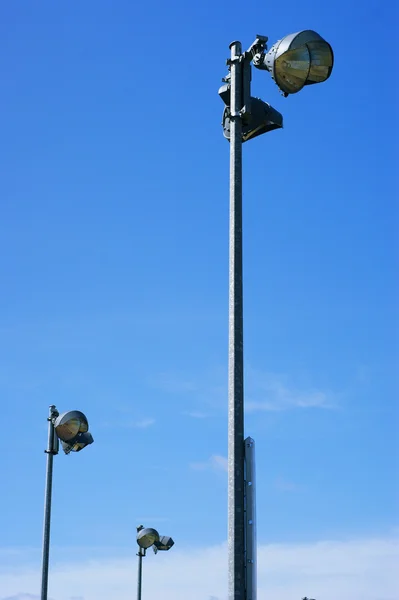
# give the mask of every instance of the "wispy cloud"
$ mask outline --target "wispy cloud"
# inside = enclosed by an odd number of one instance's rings
[[[303,387],[291,382],[289,376],[260,371],[249,366],[246,370],[245,408],[247,412],[277,412],[298,409],[332,409],[338,407],[337,395],[329,390],[310,387]],[[196,379],[183,374],[165,373],[155,376],[152,385],[168,393],[188,395],[196,408],[185,410],[184,414],[193,418],[202,419],[209,415],[204,407],[212,407],[212,412],[227,407],[227,376],[224,370],[216,369],[211,372],[202,374],[201,378]]]
[[[135,420],[129,419],[120,419],[113,421],[104,421],[97,424],[97,427],[106,428],[132,429],[131,428],[143,429],[147,428],[155,424],[156,420],[153,418],[147,417]]]
[[[281,477],[279,477],[275,480],[274,485],[275,489],[282,492],[296,492],[300,490],[301,488],[299,485],[291,481],[285,479]]]
[[[258,600],[277,598],[281,600],[292,600],[307,597],[328,600],[396,600],[398,585],[397,565],[399,561],[399,539],[392,537],[327,540],[305,544],[282,544],[260,545],[258,549]],[[227,548],[225,544],[209,547],[191,549],[179,547],[176,539],[176,545],[171,552],[160,554],[151,563],[151,577],[146,578],[146,596],[156,598],[162,584],[162,600],[203,600],[211,597],[221,600],[227,599]],[[131,563],[135,560],[134,550],[130,549],[102,559],[84,558],[74,561],[58,560],[53,564],[50,581],[50,596],[55,600],[68,600],[79,598],[86,600],[129,600],[137,578]],[[20,562],[12,571],[0,570],[1,600],[36,600],[35,594],[40,587],[40,565],[33,567]],[[63,548],[63,556],[73,556],[69,549]],[[81,555],[89,556],[88,550]]]
[[[200,471],[209,470],[222,471],[227,472],[228,466],[228,460],[225,456],[219,455],[212,455],[207,461],[190,463],[190,468],[194,470]]]
[[[1,600],[40,600],[40,597],[36,595],[30,594],[17,594],[17,595],[6,597],[8,598],[4,598]]]
[[[249,369],[248,377],[247,398],[245,406],[247,412],[268,411],[282,411],[292,409],[310,409],[314,408],[323,409],[331,409],[337,406],[334,396],[331,392],[314,389],[299,389],[288,385],[284,382],[283,377],[268,373],[261,373],[252,369]]]
[[[189,373],[181,373],[175,372],[155,374],[149,382],[151,386],[167,394],[171,394],[185,401],[185,413],[194,418],[204,418],[209,415],[207,411],[211,412],[225,405],[227,394],[227,378],[226,369],[213,368],[197,374],[193,376]]]
[[[186,411],[182,414],[184,414],[191,417],[195,419],[204,419],[208,417],[208,414],[200,411],[196,411],[194,410],[192,411]]]
[[[131,422],[126,425],[134,428],[145,429],[155,424],[155,419],[153,418],[143,418],[143,419]]]
[[[153,376],[150,381],[151,386],[161,390],[167,393],[179,394],[198,391],[197,384],[189,378],[183,374],[165,373],[160,373],[160,374]]]

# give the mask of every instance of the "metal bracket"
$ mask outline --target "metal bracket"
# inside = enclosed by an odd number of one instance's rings
[[[243,118],[251,114],[251,84],[252,74],[251,61],[244,59],[242,69],[242,98],[243,106],[240,112]]]
[[[247,54],[251,56],[251,60],[253,59],[256,54],[262,53],[266,51],[267,49],[267,45],[268,37],[266,36],[257,35],[255,41],[252,43],[250,47],[245,54]]]
[[[59,416],[59,412],[54,406],[54,409],[51,409],[51,413],[47,420],[53,422],[54,424],[55,419]]]

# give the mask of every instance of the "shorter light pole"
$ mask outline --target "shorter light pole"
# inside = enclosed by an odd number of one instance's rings
[[[141,600],[142,596],[142,560],[146,555],[146,550],[151,547],[156,555],[158,551],[167,551],[175,544],[172,538],[168,536],[160,536],[157,530],[150,528],[146,528],[142,525],[137,527],[137,534],[136,538],[139,549],[137,554],[138,558],[138,569],[137,592],[137,600]]]
[[[139,547],[139,550],[137,555],[138,557],[138,569],[137,590],[137,600],[141,600],[142,594],[142,560],[143,558],[146,554],[146,549]]]
[[[71,451],[78,452],[88,445],[93,443],[93,437],[88,431],[88,421],[84,414],[79,411],[72,411],[66,412],[60,415],[55,406],[51,405],[49,408],[48,425],[48,444],[45,452],[47,455],[46,474],[45,497],[42,559],[41,600],[47,600],[48,594],[48,582],[50,539],[51,509],[52,499],[53,457],[58,454],[60,439],[65,454],[69,454]]]

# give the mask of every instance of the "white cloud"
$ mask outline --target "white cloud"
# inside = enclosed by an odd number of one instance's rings
[[[260,546],[258,556],[258,599],[299,600],[305,596],[321,600],[399,600],[399,590],[397,568],[399,561],[399,539],[387,537],[320,542],[305,544],[277,544]],[[227,570],[226,545],[197,549],[191,547],[178,549],[178,540],[172,552],[148,556],[144,569],[143,582],[146,597],[158,598],[161,588],[163,600],[207,600],[211,597],[220,600],[226,600]],[[135,559],[134,550],[130,549],[116,557],[101,559],[87,559],[74,562],[53,561],[50,573],[49,591],[53,600],[71,600],[76,597],[82,600],[130,600],[135,589]],[[40,569],[27,566],[22,561],[8,570],[0,569],[0,588],[2,592],[1,600],[36,600],[36,596],[28,596],[38,592],[40,580]],[[64,549],[63,556],[73,555]]]
[[[17,595],[7,597],[1,600],[40,600],[40,598],[38,595],[28,594],[17,594]]]
[[[288,376],[265,372],[247,366],[246,374],[245,408],[247,412],[276,411],[283,411],[295,409],[331,409],[337,407],[337,395],[329,390],[322,390],[314,388],[303,388],[289,381]],[[206,412],[201,409],[206,406],[219,409],[227,407],[227,394],[228,394],[226,373],[218,371],[210,374],[205,373],[196,381],[183,375],[169,374],[164,373],[154,378],[151,384],[166,392],[177,394],[185,394],[195,401],[197,408],[186,410],[184,414],[199,419],[207,416]]]
[[[295,408],[299,409],[303,408],[307,409],[314,408],[330,409],[336,407],[336,402],[332,393],[328,391],[324,391],[313,389],[303,390],[294,388],[289,386],[283,382],[283,378],[269,373],[261,373],[252,369],[248,369],[247,399],[245,403],[245,408],[247,412],[265,411],[282,411]]]
[[[193,418],[198,419],[202,419],[207,418],[208,415],[206,413],[199,411],[192,410],[194,411],[186,411],[182,414],[184,414]]]
[[[141,419],[135,420],[124,419],[119,421],[104,421],[96,425],[99,427],[106,428],[126,428],[130,429],[133,428],[144,429],[149,427],[155,424],[156,420],[153,418],[146,417]]]
[[[151,418],[143,418],[143,419],[130,423],[130,426],[136,428],[140,428],[142,429],[147,428],[151,426],[155,423],[155,419]]]
[[[226,457],[219,455],[212,455],[207,461],[201,462],[195,462],[190,464],[190,468],[194,470],[200,470],[198,471],[208,470],[212,470],[223,471],[227,472],[228,466],[228,460]]]
[[[210,461],[211,459],[211,464],[217,469],[227,472],[228,468],[228,458],[220,455],[212,455]]]

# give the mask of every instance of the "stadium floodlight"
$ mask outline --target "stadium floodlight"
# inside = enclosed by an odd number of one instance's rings
[[[145,528],[141,526],[138,529],[137,537],[136,537],[138,545],[143,549],[147,549],[151,547],[155,543],[159,541],[159,533],[155,529],[151,528]]]
[[[288,35],[276,42],[266,54],[262,52],[254,56],[253,63],[256,68],[269,71],[277,85],[285,96],[299,92],[304,86],[324,82],[330,77],[333,67],[334,59],[332,46],[317,33],[311,30],[307,30]]]
[[[161,536],[158,541],[154,542],[154,544],[153,549],[155,554],[159,551],[167,551],[171,549],[174,544],[174,543],[173,539],[169,536]]]
[[[78,452],[88,445],[93,443],[93,437],[88,431],[88,421],[86,417],[82,412],[74,410],[66,412],[60,415],[55,419],[54,424],[56,435],[60,440],[65,454],[69,454],[71,451]]]

